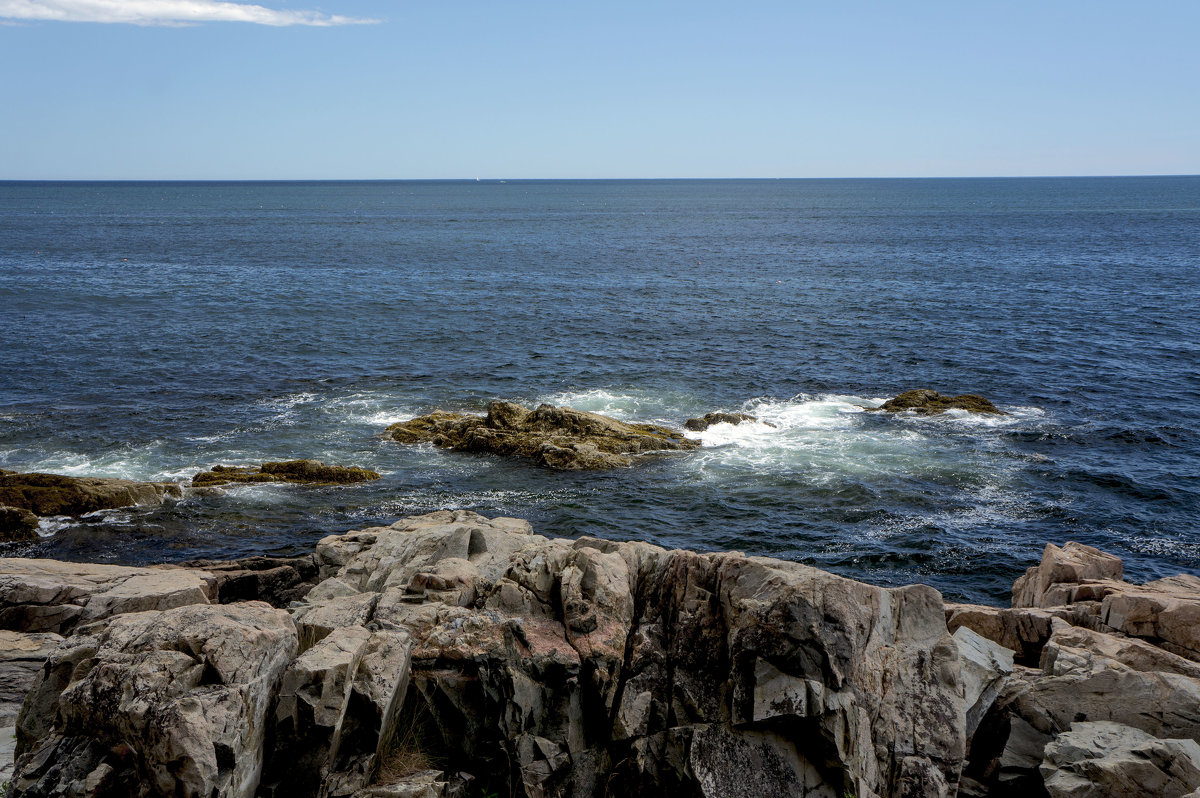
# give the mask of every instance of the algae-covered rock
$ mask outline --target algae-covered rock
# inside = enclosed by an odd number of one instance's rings
[[[193,486],[208,486],[238,483],[284,482],[318,484],[347,484],[380,479],[380,473],[360,467],[348,467],[329,465],[314,460],[294,460],[279,462],[264,462],[259,468],[215,465],[210,471],[198,473],[193,478]]]
[[[0,543],[5,542],[36,540],[37,536],[38,519],[36,515],[27,509],[0,505]]]
[[[702,417],[689,419],[685,423],[685,429],[698,432],[703,431],[716,424],[725,423],[736,425],[744,421],[757,421],[756,417],[747,413],[709,412]]]
[[[21,473],[10,472],[0,474],[0,504],[26,510],[38,516],[66,515],[77,516],[100,510],[139,505],[158,505],[167,497],[178,498],[182,496],[182,488],[175,483],[161,482],[143,482],[121,479],[70,476],[41,473]]]
[[[681,432],[657,425],[627,423],[598,414],[544,404],[533,410],[508,402],[496,401],[489,404],[487,416],[440,411],[388,427],[385,436],[402,443],[429,443],[459,451],[483,452],[527,458],[540,465],[563,470],[602,469],[632,465],[631,456],[648,452],[693,449],[700,444],[684,437]]]
[[[944,395],[930,389],[917,389],[904,392],[885,402],[878,408],[872,409],[891,412],[911,411],[920,414],[931,415],[954,409],[960,409],[976,413],[1006,415],[990,401],[978,394],[963,394],[955,396]]]

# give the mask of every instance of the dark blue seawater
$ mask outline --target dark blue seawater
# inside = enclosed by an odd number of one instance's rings
[[[448,506],[526,517],[544,534],[595,536],[786,557],[884,585],[926,581],[954,598],[999,602],[1047,541],[1079,540],[1119,554],[1136,580],[1200,569],[1200,177],[1172,178],[912,180],[252,183],[0,183],[0,468],[144,479],[183,479],[210,465],[305,457],[376,468],[385,479],[354,487],[249,486],[151,509],[121,510],[43,524],[46,538],[5,553],[131,563],[308,550],[320,536]],[[676,424],[710,410],[748,410],[777,426],[714,427],[701,450],[606,473],[557,473],[498,459],[395,444],[379,437],[387,424],[435,409],[480,409],[493,397],[589,408],[625,418]],[[985,394],[1012,414],[1003,418],[882,416],[859,408],[913,386]]]

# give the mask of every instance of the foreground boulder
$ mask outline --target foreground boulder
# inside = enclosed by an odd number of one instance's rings
[[[941,413],[953,409],[960,409],[976,413],[1004,415],[991,401],[979,395],[973,394],[965,394],[954,396],[944,395],[930,389],[917,389],[904,392],[885,402],[875,410],[890,412],[910,411],[919,414],[929,415]]]
[[[533,410],[508,402],[495,401],[489,404],[486,416],[438,411],[432,414],[389,426],[385,436],[402,443],[429,443],[458,451],[481,452],[526,458],[539,465],[562,470],[588,470],[631,466],[635,455],[653,452],[694,449],[701,444],[683,436],[681,432],[657,425],[627,423],[598,414],[544,404]]]
[[[0,472],[0,506],[22,510],[37,516],[79,516],[96,511],[138,505],[158,505],[168,498],[182,498],[183,492],[180,485],[167,482],[139,482],[130,480],[88,477],[75,477],[53,474]],[[28,514],[20,514],[20,519],[6,510],[0,516],[0,536],[4,528],[28,528]]]
[[[209,603],[214,594],[215,576],[203,570],[173,570],[64,562],[42,559],[0,558],[0,628],[23,632],[68,633],[77,625],[88,623],[126,612],[166,609],[196,603]]]
[[[258,467],[214,466],[211,470],[196,474],[192,480],[193,486],[215,486],[233,483],[287,482],[313,484],[347,484],[380,479],[380,473],[363,468],[329,465],[313,460],[295,460],[279,462],[264,462]]]
[[[267,714],[282,674],[296,653],[296,631],[288,614],[257,601],[221,606],[193,605],[167,610],[121,614],[91,625],[55,650],[29,694],[18,731],[19,766],[12,783],[14,795],[181,796],[254,796],[260,779]],[[29,711],[31,707],[53,711],[52,719]]]
[[[970,742],[964,782],[981,788],[975,793],[1004,795],[1027,791],[1054,796],[1180,796],[1200,788],[1200,651],[1196,641],[1200,628],[1200,580],[1185,575],[1139,585],[1125,583],[1120,559],[1073,541],[1063,546],[1047,545],[1040,564],[1015,581],[1011,610],[960,605],[948,607],[948,625],[961,631],[964,627],[1014,650],[1019,662]]]

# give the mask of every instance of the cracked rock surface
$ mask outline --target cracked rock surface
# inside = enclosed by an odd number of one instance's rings
[[[1145,796],[1176,796],[1200,787],[1200,662],[1187,618],[1199,601],[1187,577],[1134,586],[1121,580],[1120,560],[1080,545],[1048,546],[1042,562],[1016,583],[1012,609],[947,604],[929,587],[877,588],[795,563],[731,553],[672,551],[644,543],[545,538],[521,520],[444,511],[322,539],[309,558],[262,558],[202,568],[130,568],[0,559],[0,695],[17,735],[11,796],[420,797],[642,795],[900,798],[996,795],[1115,796],[1137,783]]]

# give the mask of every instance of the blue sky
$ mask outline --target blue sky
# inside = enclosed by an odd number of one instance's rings
[[[258,5],[207,0],[0,0],[0,179],[176,179],[778,177],[1133,174],[1200,174],[1200,2],[800,2],[478,2],[467,0],[311,3],[264,0]]]

